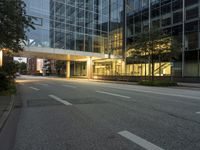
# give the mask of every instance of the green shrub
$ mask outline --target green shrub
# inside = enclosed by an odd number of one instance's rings
[[[14,79],[9,77],[7,73],[3,71],[0,70],[0,96],[5,95],[10,95],[15,94],[17,90],[16,91],[16,87]]]
[[[9,77],[10,78],[15,78],[15,74],[17,71],[17,64],[14,62],[6,62],[8,63],[4,64],[2,69],[5,73],[6,71],[6,73]]]
[[[0,91],[5,91],[9,89],[10,83],[11,83],[9,78],[8,77],[6,72],[2,71],[0,71]]]
[[[173,86],[177,86],[178,84],[176,82],[164,80],[164,81],[157,80],[153,81],[149,80],[145,80],[138,82],[139,85],[152,86],[159,86],[164,87]]]

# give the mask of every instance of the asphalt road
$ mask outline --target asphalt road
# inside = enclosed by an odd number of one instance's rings
[[[19,119],[16,136],[13,147],[14,150],[146,150],[200,150],[200,91],[196,90],[173,88],[143,87],[143,86],[118,84],[108,83],[94,82],[86,80],[71,80],[23,76],[18,78],[19,88],[21,94],[20,96],[23,101],[23,105]]]

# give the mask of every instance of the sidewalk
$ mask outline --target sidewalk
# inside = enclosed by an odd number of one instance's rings
[[[186,87],[199,88],[200,88],[200,83],[178,83],[179,86]]]
[[[132,82],[118,81],[103,80],[90,79],[90,81],[97,82],[105,83],[109,83],[124,84],[133,85],[137,85],[137,82]],[[191,88],[200,88],[200,83],[186,83],[178,82],[178,86],[181,87],[183,87],[188,88],[186,87]]]
[[[11,111],[14,104],[14,100],[13,96],[0,96],[0,132],[3,127]]]

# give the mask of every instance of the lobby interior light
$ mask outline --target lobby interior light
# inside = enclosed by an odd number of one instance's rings
[[[3,65],[3,54],[4,52],[8,52],[10,50],[6,48],[2,48],[1,50],[0,48],[0,67],[4,66]]]

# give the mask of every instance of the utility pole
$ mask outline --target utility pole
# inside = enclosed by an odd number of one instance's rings
[[[182,29],[183,27],[182,32],[182,77],[184,77],[184,72],[185,68],[184,70],[185,66],[185,0],[183,0],[183,10],[182,8],[183,12],[183,19],[182,17],[183,21],[181,22],[183,22]]]
[[[200,50],[198,48],[198,75],[200,78]]]
[[[127,0],[124,0],[123,3],[123,58],[124,64],[121,65],[124,65],[124,72],[125,76],[127,72],[126,69],[126,50],[127,46],[125,45],[127,45],[126,41],[127,35],[126,31],[127,33],[126,27],[127,29],[127,20],[126,16],[127,18],[126,10],[127,4]]]
[[[151,27],[151,0],[149,0],[149,43],[150,41],[151,36],[150,38]],[[149,67],[148,76],[148,80],[150,80],[151,72],[151,61],[150,63],[151,59],[150,57],[151,57],[150,51],[148,51],[148,58],[149,56],[148,60],[149,58],[148,62],[149,60],[148,65],[149,63],[148,69]]]

